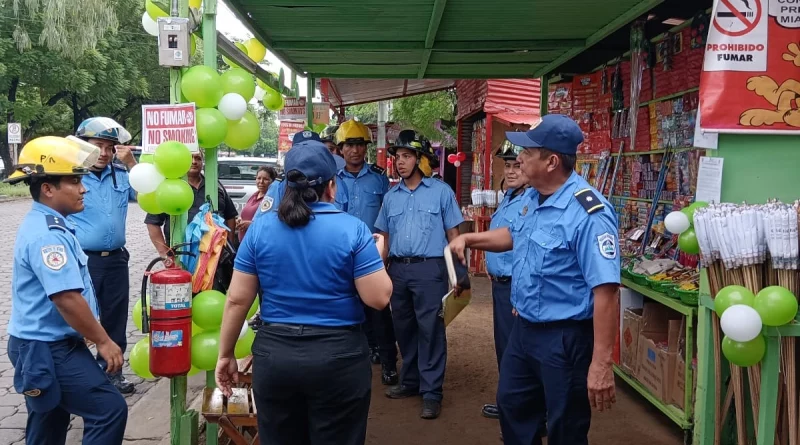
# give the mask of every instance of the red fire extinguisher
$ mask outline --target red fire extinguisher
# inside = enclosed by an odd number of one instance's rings
[[[166,269],[151,272],[152,267],[164,258],[157,258],[152,261],[145,270],[142,285],[142,330],[145,334],[150,333],[150,371],[154,376],[173,377],[187,374],[191,368],[192,304],[192,274],[179,267],[171,261]],[[147,314],[147,294],[150,299],[150,315]],[[192,254],[187,252],[174,252],[178,254]]]

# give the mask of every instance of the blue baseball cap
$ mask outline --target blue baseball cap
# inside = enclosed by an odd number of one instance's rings
[[[575,121],[565,115],[557,114],[548,114],[540,119],[539,123],[532,125],[528,132],[506,132],[506,137],[508,141],[515,145],[525,148],[543,148],[555,152],[567,155],[575,155],[577,152],[577,148],[584,140],[583,132]]]
[[[300,171],[307,179],[309,187],[313,187],[324,183],[333,178],[338,170],[333,156],[325,145],[320,141],[309,140],[295,145],[287,154],[285,158],[284,170],[288,173],[294,170]],[[287,186],[293,188],[298,188],[299,184],[287,180]]]
[[[14,387],[17,392],[26,396],[26,401],[30,409],[35,412],[44,413],[52,410],[60,404],[61,396],[60,386],[56,376],[55,367],[50,348],[46,343],[37,341],[24,342],[19,350],[19,356],[17,360],[13,379]]]
[[[292,142],[293,147],[296,145],[306,141],[314,141],[321,142],[319,134],[315,132],[308,130],[303,130],[305,131],[298,132],[293,135]]]

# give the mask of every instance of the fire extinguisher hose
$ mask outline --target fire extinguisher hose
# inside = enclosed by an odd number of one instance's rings
[[[147,288],[149,277],[150,272],[155,265],[163,260],[160,256],[150,262],[146,268],[145,271],[142,282],[141,293],[141,299],[142,303],[141,307],[142,315],[142,332],[145,334],[150,334],[148,314]]]

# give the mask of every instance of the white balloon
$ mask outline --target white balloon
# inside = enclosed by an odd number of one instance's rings
[[[665,226],[668,231],[674,234],[678,234],[682,233],[687,230],[690,226],[690,222],[687,216],[683,213],[679,211],[673,211],[668,214],[665,218]]]
[[[455,161],[454,164],[455,167],[460,167],[461,163],[460,161]]]
[[[240,341],[246,335],[247,331],[247,329],[250,329],[250,327],[247,322],[246,320],[245,322],[244,322],[239,335],[238,338]]]
[[[266,90],[257,85],[255,90],[254,97],[256,100],[261,101],[264,97],[266,94]]]
[[[229,121],[238,121],[243,118],[243,117],[247,111],[247,104],[244,98],[240,95],[236,93],[228,93],[223,96],[218,105],[218,109]]]
[[[157,169],[154,164],[146,163],[137,163],[131,170],[129,174],[129,181],[131,186],[139,193],[145,194],[154,192],[165,178]]]
[[[762,321],[760,316],[754,308],[739,303],[738,305],[733,305],[724,311],[720,321],[721,328],[725,335],[735,341],[742,342],[747,342],[752,340],[760,334],[762,329]]]
[[[158,36],[158,26],[156,22],[151,18],[147,12],[145,12],[142,17],[142,25],[145,31],[152,36]]]

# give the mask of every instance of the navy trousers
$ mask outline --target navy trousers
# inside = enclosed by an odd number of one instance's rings
[[[447,349],[444,321],[439,315],[442,299],[449,289],[445,260],[436,258],[417,263],[391,262],[388,272],[393,284],[393,293],[391,297],[391,308],[395,334],[403,361],[399,383],[410,388],[418,388],[424,399],[441,401],[443,396],[443,385],[446,365]]]
[[[99,304],[101,324],[111,338],[120,348],[124,355],[127,345],[127,323],[129,311],[129,270],[128,263],[130,256],[129,252],[123,248],[120,252],[104,257],[94,253],[88,253],[88,266]],[[98,353],[97,361],[103,369],[107,368],[105,361]]]
[[[49,343],[62,398],[59,406],[48,412],[34,412],[26,401],[28,412],[26,431],[26,445],[65,445],[71,414],[84,418],[83,445],[117,445],[122,444],[128,416],[128,409],[124,398],[109,380],[82,339],[71,339]],[[11,363],[16,366],[21,345],[28,341],[10,336],[8,342],[8,353]]]
[[[496,353],[498,368],[499,369],[504,352],[506,348],[515,318],[512,313],[513,307],[510,300],[511,290],[511,282],[500,282],[492,281],[493,313],[493,322],[495,349]]]
[[[260,327],[253,345],[253,393],[258,412],[257,419],[261,443],[275,445],[361,445],[365,443],[370,402],[372,373],[366,339],[360,328],[335,328],[265,323]]]
[[[516,317],[509,342],[501,363],[499,388],[497,397],[502,433],[506,445],[542,445],[542,439],[538,436],[545,417],[547,421],[548,445],[587,445],[591,416],[587,385],[588,371],[591,362],[593,349],[593,321],[565,321],[550,323],[532,323],[520,317]]]
[[[378,311],[365,305],[365,330],[370,348],[377,348],[381,362],[388,370],[396,370],[397,360],[397,349],[391,310],[388,306],[384,310]]]

